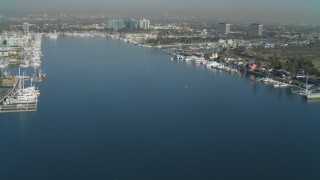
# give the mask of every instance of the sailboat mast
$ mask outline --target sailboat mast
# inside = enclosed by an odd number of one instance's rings
[[[306,85],[305,90],[306,95],[308,92],[308,83],[307,85],[308,81],[308,73],[307,71],[306,79],[306,83],[305,87]]]
[[[24,73],[23,71],[22,84],[23,90],[24,88]]]

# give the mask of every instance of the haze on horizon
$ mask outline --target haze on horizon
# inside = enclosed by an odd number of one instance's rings
[[[136,1],[128,0],[54,0],[0,0],[0,14],[7,15],[41,13],[71,13],[75,12],[79,13],[84,12],[92,12],[111,14],[136,14],[155,17],[161,15],[167,14],[185,16],[189,17],[194,16],[198,18],[230,20],[236,20],[262,22],[291,23],[320,24],[319,18],[320,16],[320,0],[266,0],[262,1],[252,0],[195,0],[134,0]]]

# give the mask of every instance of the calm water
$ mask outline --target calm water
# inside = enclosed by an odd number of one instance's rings
[[[38,111],[33,113],[0,114],[0,179],[157,179],[316,179],[320,179],[320,103],[308,103],[299,96],[291,94],[286,90],[275,89],[269,86],[251,81],[248,77],[234,75],[183,62],[170,61],[170,57],[158,50],[143,48],[108,39],[92,38],[85,39],[61,37],[55,41],[43,38],[43,67],[48,75],[47,79],[39,85],[41,93]]]

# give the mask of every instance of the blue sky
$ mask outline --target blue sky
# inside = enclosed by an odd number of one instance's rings
[[[0,10],[4,12],[17,12],[21,11],[28,12],[51,12],[55,11],[64,12],[73,11],[71,12],[92,11],[97,11],[106,13],[110,12],[115,13],[139,13],[149,15],[153,13],[157,14],[166,13],[170,14],[193,15],[200,18],[203,17],[217,19],[235,20],[262,21],[286,22],[315,23],[320,24],[320,0],[266,0],[262,1],[256,0],[0,0]]]

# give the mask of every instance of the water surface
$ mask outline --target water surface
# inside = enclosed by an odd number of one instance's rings
[[[43,83],[38,84],[41,94],[37,113],[0,114],[0,179],[184,179],[320,179],[320,140],[319,103],[310,103],[284,89],[276,89],[263,84],[254,82],[244,75],[234,75],[216,70],[212,70],[190,63],[171,61],[169,56],[158,50],[144,48],[109,39],[60,37],[56,41],[43,38],[43,65],[48,77]]]

